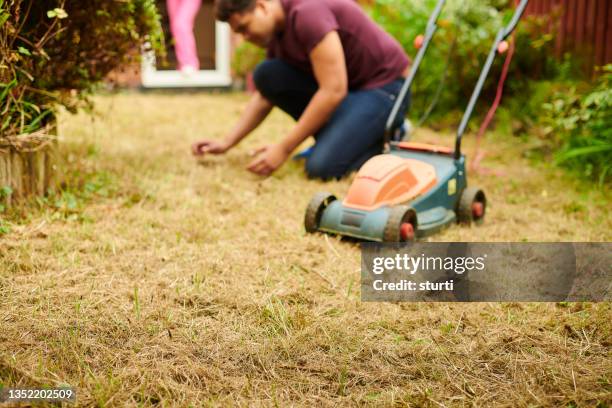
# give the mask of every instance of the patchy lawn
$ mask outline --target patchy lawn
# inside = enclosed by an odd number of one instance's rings
[[[60,124],[64,193],[20,210],[25,220],[12,213],[7,222],[12,231],[0,238],[0,382],[7,386],[72,385],[77,388],[79,405],[134,406],[240,405],[245,406],[325,406],[348,405],[395,406],[604,406],[611,403],[610,304],[488,303],[466,304],[361,304],[359,289],[360,252],[357,244],[322,235],[305,235],[302,223],[304,209],[313,193],[324,189],[343,196],[351,180],[325,183],[306,180],[299,163],[291,163],[265,181],[245,171],[249,150],[269,140],[277,140],[292,126],[289,119],[277,111],[253,137],[224,157],[212,157],[199,164],[190,157],[189,142],[201,137],[220,137],[240,114],[245,95],[122,94],[97,97],[98,117],[62,115]],[[484,143],[488,154],[483,164],[504,175],[471,175],[470,183],[485,188],[491,204],[483,227],[453,227],[431,239],[439,241],[611,241],[610,191],[598,191],[570,179],[558,171],[524,158],[519,139],[493,135]],[[423,129],[417,139],[450,144],[453,135],[439,136]],[[473,150],[468,136],[466,152]]]

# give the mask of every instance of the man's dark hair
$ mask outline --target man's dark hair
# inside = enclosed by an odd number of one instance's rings
[[[215,12],[217,20],[224,22],[227,22],[232,14],[237,13],[242,13],[250,10],[254,8],[256,0],[215,0]]]

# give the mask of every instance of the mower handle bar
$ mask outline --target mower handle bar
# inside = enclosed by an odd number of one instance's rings
[[[499,44],[507,38],[515,29],[527,6],[529,0],[521,0],[511,20],[507,26],[499,30],[493,45],[490,51],[477,83],[462,119],[457,132],[454,155],[455,161],[461,158],[461,140],[470,119],[473,113],[476,104],[498,51]]]
[[[411,68],[408,76],[405,80],[386,123],[384,139],[384,144],[386,150],[387,148],[391,137],[391,133],[393,130],[393,126],[397,119],[401,107],[411,86],[431,40],[437,28],[437,21],[446,0],[439,0],[434,10],[430,16],[427,25],[424,37],[423,43],[419,49]]]

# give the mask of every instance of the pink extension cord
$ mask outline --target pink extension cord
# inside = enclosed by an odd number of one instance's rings
[[[480,163],[487,153],[481,149],[481,141],[493,118],[502,100],[504,87],[508,74],[510,65],[515,51],[515,42],[516,34],[513,32],[511,43],[501,42],[497,52],[503,53],[507,51],[506,57],[498,85],[496,97],[483,122],[476,137],[476,145],[474,158],[470,164],[470,170],[483,174],[491,173],[492,171],[481,167]],[[503,172],[493,172],[497,175],[503,175]]]

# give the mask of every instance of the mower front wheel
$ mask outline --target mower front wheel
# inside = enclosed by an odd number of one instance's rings
[[[480,224],[484,221],[486,211],[487,201],[485,194],[481,189],[473,187],[468,187],[462,192],[458,206],[457,213],[457,218],[460,223],[469,224],[473,223]]]
[[[308,233],[312,233],[316,232],[319,228],[322,215],[324,211],[330,203],[336,200],[335,196],[329,193],[321,192],[314,195],[309,204],[306,211],[305,216],[304,222],[305,228]]]
[[[417,226],[417,213],[413,208],[403,205],[392,207],[384,230],[383,242],[411,242],[416,240]]]

